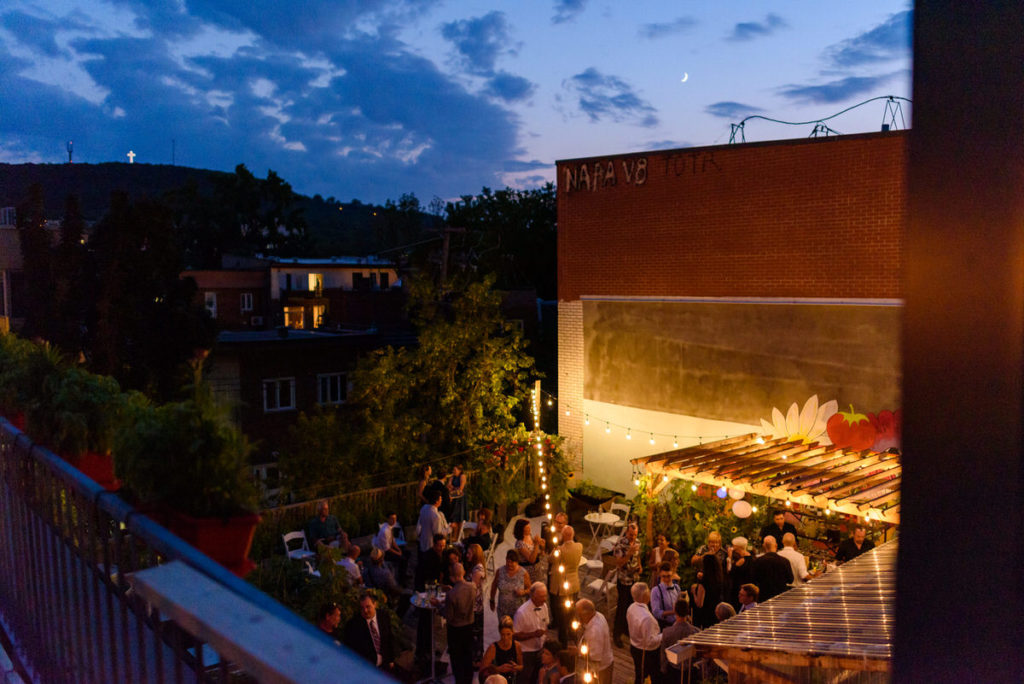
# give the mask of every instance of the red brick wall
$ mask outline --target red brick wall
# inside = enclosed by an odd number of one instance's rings
[[[907,137],[905,131],[700,148],[563,161],[558,163],[558,299],[571,302],[583,295],[651,296],[901,298],[902,236],[906,201],[905,166]]]

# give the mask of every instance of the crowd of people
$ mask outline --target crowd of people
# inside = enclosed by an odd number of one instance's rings
[[[406,578],[410,555],[396,514],[387,515],[373,539],[368,561],[360,560],[360,546],[351,543],[323,501],[306,529],[309,540],[343,549],[342,565],[353,585],[382,590],[400,617],[406,613],[414,590],[429,599],[416,605],[416,664],[421,674],[427,674],[434,654],[435,614],[445,617],[449,662],[456,684],[471,684],[475,678],[488,684],[553,684],[576,669],[577,659],[584,657],[597,683],[610,684],[614,667],[614,646],[630,649],[636,684],[679,681],[680,673],[666,656],[666,649],[687,636],[737,615],[815,576],[797,545],[797,530],[778,510],[771,523],[761,530],[760,548],[740,536],[726,546],[717,530],[689,558],[697,579],[688,587],[680,586],[680,554],[664,535],[656,535],[650,550],[643,559],[637,523],[628,521],[611,552],[617,595],[611,624],[589,599],[579,597],[583,547],[564,513],[559,513],[535,535],[528,519],[516,519],[512,531],[513,543],[489,578],[484,554],[495,541],[489,509],[476,510],[473,521],[466,521],[464,472],[457,467],[446,477],[433,478],[429,465],[420,472],[417,555],[411,589]],[[392,626],[381,620],[371,594],[362,595],[358,613],[342,627],[336,605],[324,606],[317,624],[384,671],[396,668]],[[861,527],[839,547],[836,560],[842,563],[874,547]],[[484,606],[495,614],[499,627],[497,642],[484,643]]]

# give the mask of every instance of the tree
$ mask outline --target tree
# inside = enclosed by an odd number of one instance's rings
[[[557,296],[556,261],[556,199],[554,186],[549,183],[540,188],[531,190],[513,190],[508,188],[494,192],[485,186],[477,196],[465,195],[460,201],[448,204],[446,211],[449,225],[467,229],[461,244],[463,266],[471,271],[497,274],[496,285],[502,289],[536,289],[539,297],[552,300]],[[452,264],[456,263],[453,247]]]
[[[518,331],[500,317],[500,297],[492,288],[493,276],[442,295],[433,284],[423,278],[410,281],[410,310],[419,338],[418,347],[382,349],[364,358],[352,378],[354,387],[349,401],[354,405],[356,441],[365,461],[379,471],[407,467],[442,457],[472,462],[483,458],[482,446],[516,429],[523,399],[534,364]]]
[[[16,222],[19,236],[25,279],[25,320],[22,332],[25,337],[37,336],[47,338],[50,332],[49,327],[52,318],[51,295],[53,291],[53,275],[51,254],[52,244],[47,230],[42,186],[37,183],[30,187],[28,197],[18,206]]]
[[[65,211],[60,230],[60,241],[53,253],[53,287],[52,302],[53,316],[49,330],[48,339],[67,352],[75,354],[83,350],[83,332],[86,314],[89,305],[88,294],[82,286],[87,276],[85,269],[86,249],[84,243],[85,227],[77,196],[69,195],[66,200]]]

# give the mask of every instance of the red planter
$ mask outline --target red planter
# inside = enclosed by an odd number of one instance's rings
[[[72,456],[60,455],[69,463],[109,491],[116,491],[121,488],[121,484],[114,474],[113,458],[111,454],[104,454],[88,451],[79,456]]]
[[[261,520],[259,514],[246,514],[225,519],[221,518],[195,518],[173,510],[169,514],[169,529],[183,539],[229,569],[236,575],[243,577],[255,567],[255,563],[247,558],[253,539],[256,527]]]
[[[20,411],[8,411],[4,413],[4,417],[16,428],[24,432],[26,425],[26,417],[24,413]]]

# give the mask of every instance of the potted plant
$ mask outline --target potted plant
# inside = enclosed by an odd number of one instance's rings
[[[58,350],[47,343],[38,345],[18,337],[11,333],[5,333],[0,336],[0,412],[16,427],[21,430],[26,430],[26,414],[46,379],[52,375],[59,374],[65,364]]]
[[[578,521],[587,513],[596,508],[606,510],[613,500],[617,497],[623,497],[625,494],[598,486],[587,480],[582,480],[574,487],[569,489],[568,514],[571,521]]]
[[[165,513],[169,529],[242,577],[254,567],[248,556],[256,526],[261,518],[257,515],[258,491],[248,472],[249,443],[207,392],[198,390],[194,399],[157,406],[140,401],[129,408],[128,417],[130,425],[120,433],[114,448],[115,472],[141,506],[154,508]]]
[[[27,430],[37,442],[49,448],[108,490],[115,490],[121,487],[114,474],[111,447],[122,415],[123,396],[116,380],[112,377],[93,374],[78,367],[72,367],[60,372],[50,372],[37,387],[36,399],[29,404],[27,414]]]

